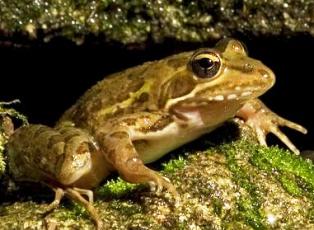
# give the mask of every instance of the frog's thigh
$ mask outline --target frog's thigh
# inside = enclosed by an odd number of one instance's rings
[[[118,172],[121,177],[125,180],[131,183],[149,183],[150,185],[157,186],[157,191],[161,191],[164,186],[170,193],[177,195],[176,191],[172,184],[166,180],[156,172],[146,167],[136,151],[126,127],[126,130],[118,129],[106,135],[106,137],[103,141],[106,150],[106,158]]]

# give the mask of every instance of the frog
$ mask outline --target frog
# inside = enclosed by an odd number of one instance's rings
[[[115,171],[127,182],[148,184],[153,191],[160,195],[164,190],[176,198],[180,197],[175,186],[165,177],[145,165],[155,161],[177,148],[215,130],[225,122],[236,117],[252,129],[261,145],[267,145],[266,140],[267,133],[274,133],[294,154],[299,154],[299,150],[278,127],[286,126],[305,134],[307,130],[302,126],[284,118],[271,111],[259,98],[275,84],[275,76],[272,70],[260,61],[249,56],[245,47],[238,39],[226,38],[221,40],[212,48],[203,48],[172,55],[163,59],[149,62],[109,75],[85,92],[61,117],[53,128],[43,127],[29,137],[30,130],[38,128],[35,124],[15,131],[10,138],[8,146],[9,160],[12,155],[11,172],[17,179],[42,181],[55,190],[55,199],[50,206],[50,209],[57,207],[63,195],[68,194],[71,198],[81,201],[89,211],[99,230],[103,224],[92,205],[92,189],[98,186],[110,173]],[[64,173],[58,174],[54,162],[59,162],[67,168]],[[35,160],[36,153],[40,152],[41,159]],[[39,168],[33,174],[29,172],[35,167]],[[67,147],[59,150],[59,144]],[[73,139],[67,132],[74,133]],[[84,163],[77,163],[79,157]],[[27,139],[23,145],[22,138]],[[79,169],[73,170],[79,164]],[[23,151],[28,146],[28,151]]]
[[[60,202],[64,195],[84,206],[94,221],[97,229],[102,229],[103,225],[101,220],[96,210],[93,205],[94,198],[93,193],[89,188],[95,187],[105,176],[109,174],[105,164],[104,157],[92,136],[85,130],[69,126],[64,126],[57,128],[52,128],[45,125],[37,124],[33,124],[25,125],[15,130],[12,121],[10,117],[6,117],[6,123],[11,125],[5,130],[11,134],[7,146],[7,157],[9,173],[16,182],[22,181],[41,183],[51,188],[55,193],[55,198],[41,214],[44,218],[52,211],[59,206]],[[48,224],[47,229],[55,229]]]
[[[306,134],[306,129],[300,125],[278,116],[263,104],[258,98],[273,86],[275,82],[275,76],[271,69],[258,60],[249,57],[245,46],[236,39],[227,38],[221,40],[212,48],[201,48],[195,51],[184,52],[170,56],[158,61],[147,62],[142,65],[130,68],[107,77],[88,90],[74,105],[65,112],[58,122],[57,126],[67,123],[71,123],[76,127],[85,128],[96,139],[109,165],[125,180],[132,183],[149,183],[156,186],[156,191],[160,191],[165,188],[175,194],[175,190],[171,184],[154,171],[145,166],[145,164],[155,161],[176,148],[214,130],[226,121],[237,116],[253,129],[260,144],[266,145],[266,135],[270,132],[275,135],[295,153],[299,155],[299,151],[285,134],[280,131],[279,126],[286,126]]]

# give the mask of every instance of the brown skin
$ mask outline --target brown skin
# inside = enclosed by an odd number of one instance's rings
[[[63,196],[66,195],[82,204],[89,212],[99,229],[101,229],[102,224],[95,209],[92,205],[93,198],[93,194],[90,189],[98,185],[109,173],[105,159],[89,135],[83,130],[72,127],[64,127],[56,129],[41,125],[29,125],[16,130],[10,138],[8,144],[8,158],[10,174],[18,181],[42,182],[52,188],[55,192],[55,200],[47,207],[47,213],[58,206]],[[89,201],[82,197],[82,195],[88,196]]]

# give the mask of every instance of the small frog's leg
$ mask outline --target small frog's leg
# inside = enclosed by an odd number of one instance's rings
[[[44,215],[46,215],[55,209],[59,206],[60,202],[64,195],[65,194],[63,189],[61,188],[51,188],[54,190],[55,194],[55,198],[53,202],[49,204],[47,208],[43,214]]]
[[[87,196],[88,198],[89,203],[93,203],[94,198],[93,200],[94,195],[93,197],[93,192],[91,190],[76,188],[78,187],[74,187],[73,189],[83,195]]]
[[[291,151],[298,155],[299,151],[284,133],[282,133],[278,127],[281,126],[286,126],[290,128],[298,131],[306,135],[307,131],[303,126],[290,121],[283,118],[274,113],[268,108],[258,99],[248,101],[237,113],[236,116],[242,118],[248,126],[249,125],[254,130],[257,136],[259,143],[266,146],[266,136],[268,133],[272,133],[278,137]]]
[[[108,134],[104,134],[104,137],[102,141],[102,144],[105,150],[105,156],[106,158],[118,172],[121,177],[128,182],[133,183],[148,183],[153,191],[153,188],[157,193],[163,190],[164,187],[167,190],[176,198],[180,197],[179,196],[174,186],[168,181],[163,177],[156,172],[152,170],[145,166],[143,162],[140,158],[133,144],[129,132],[128,127],[119,127],[115,126],[114,130]]]
[[[103,227],[103,223],[96,210],[91,203],[81,196],[80,192],[73,188],[66,188],[65,191],[66,195],[70,197],[72,199],[82,204],[86,209],[87,210],[94,221],[98,230],[102,229]],[[86,191],[84,191],[84,194],[86,194]]]

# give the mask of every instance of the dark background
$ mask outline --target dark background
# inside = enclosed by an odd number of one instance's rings
[[[53,125],[60,115],[82,95],[91,86],[108,74],[122,70],[128,67],[140,64],[145,61],[159,59],[171,54],[186,50],[192,50],[204,46],[214,46],[213,41],[206,44],[194,44],[180,43],[173,41],[166,41],[162,44],[146,44],[145,48],[137,46],[127,48],[117,44],[103,45],[95,42],[87,41],[84,45],[78,46],[68,41],[56,39],[48,44],[31,44],[19,46],[0,46],[0,101],[7,101],[19,98],[23,103],[14,107],[29,117],[30,123],[41,123],[49,125]],[[305,136],[294,131],[284,128],[285,132],[301,150],[314,150],[314,115],[313,108],[314,90],[312,84],[314,61],[314,38],[305,36],[290,38],[255,38],[239,37],[247,46],[250,56],[261,60],[275,72],[277,79],[275,86],[262,97],[263,101],[275,112],[282,116],[305,126],[310,132]],[[270,144],[280,144],[275,138],[270,137]]]

